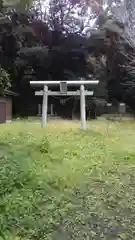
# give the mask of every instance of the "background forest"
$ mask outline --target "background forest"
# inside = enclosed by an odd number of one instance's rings
[[[111,102],[116,100],[124,102],[134,110],[135,107],[134,102],[135,90],[134,86],[135,64],[134,50],[135,44],[135,14],[134,1],[120,0],[98,0],[94,1],[90,0],[57,0],[43,1],[39,0],[35,1],[20,0],[0,0],[0,67],[0,90],[2,95],[4,90],[12,88],[13,91],[20,93],[14,109],[15,113],[23,115],[31,114],[35,114],[38,100],[34,97],[34,93],[29,84],[29,80],[51,80],[78,79],[82,77],[86,79],[100,79],[99,87],[95,89],[95,97],[99,97]],[[88,99],[87,104],[90,105],[91,99]]]

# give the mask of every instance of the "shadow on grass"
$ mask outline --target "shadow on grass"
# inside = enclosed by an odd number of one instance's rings
[[[126,184],[128,185],[116,187],[114,179],[113,185],[111,181],[109,182],[99,183],[96,187],[95,182],[88,183],[75,191],[72,200],[72,208],[69,212],[65,219],[61,223],[61,225],[53,235],[52,239],[57,240],[61,239],[65,240],[72,239],[76,240],[95,239],[93,240],[106,239],[108,240],[113,239],[135,239],[134,228],[135,213],[134,204],[135,190],[131,185],[131,183]],[[135,176],[132,180],[135,185]],[[129,176],[131,175],[130,169],[128,172]]]

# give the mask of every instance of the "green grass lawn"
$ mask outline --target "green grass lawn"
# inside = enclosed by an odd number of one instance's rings
[[[88,123],[88,128],[86,132],[80,131],[80,122],[60,121],[50,122],[45,130],[41,129],[39,121],[31,122],[20,121],[5,125],[0,125],[0,233],[1,239],[16,240],[69,240],[82,240],[119,239],[128,240],[135,239],[135,122],[112,123],[100,121],[92,121]]]

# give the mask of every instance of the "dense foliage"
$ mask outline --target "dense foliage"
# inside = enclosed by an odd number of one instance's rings
[[[9,75],[5,70],[0,67],[0,94],[4,94],[4,90],[6,90],[11,87],[11,80]]]
[[[20,101],[25,107],[28,103],[33,103],[34,99],[32,90],[29,84],[30,79],[39,80],[77,79],[81,77],[89,78],[89,74],[96,78],[100,79],[100,83],[98,92],[101,96],[110,100],[116,99],[127,103],[130,107],[134,108],[133,100],[134,96],[134,48],[131,39],[131,35],[127,33],[126,25],[121,23],[123,21],[119,17],[120,13],[121,1],[116,1],[114,6],[114,1],[108,1],[108,7],[104,9],[102,1],[89,2],[76,0],[77,1],[65,0],[51,0],[49,6],[42,11],[42,5],[40,1],[35,1],[32,7],[32,1],[25,1],[22,6],[20,0],[19,8],[13,5],[9,8],[1,6],[0,23],[0,64],[10,75],[12,79],[12,89],[20,93]],[[95,25],[91,26],[91,20],[96,19]],[[100,85],[105,86],[102,92]],[[119,8],[119,12],[115,10]]]

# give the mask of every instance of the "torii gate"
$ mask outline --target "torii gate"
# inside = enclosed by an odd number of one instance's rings
[[[43,91],[36,91],[35,94],[37,96],[43,96],[42,113],[42,128],[46,128],[47,118],[48,100],[48,96],[71,96],[76,96],[80,95],[80,102],[81,120],[81,126],[84,131],[86,128],[86,111],[85,100],[85,96],[91,96],[93,95],[93,91],[89,91],[85,90],[84,85],[95,85],[99,83],[99,81],[97,80],[90,80],[88,81],[82,80],[78,81],[30,81],[30,84],[34,86],[43,86]],[[67,91],[67,85],[80,85],[80,91]],[[52,86],[53,85],[60,85],[60,91],[56,92],[57,91],[48,91],[48,86]]]

